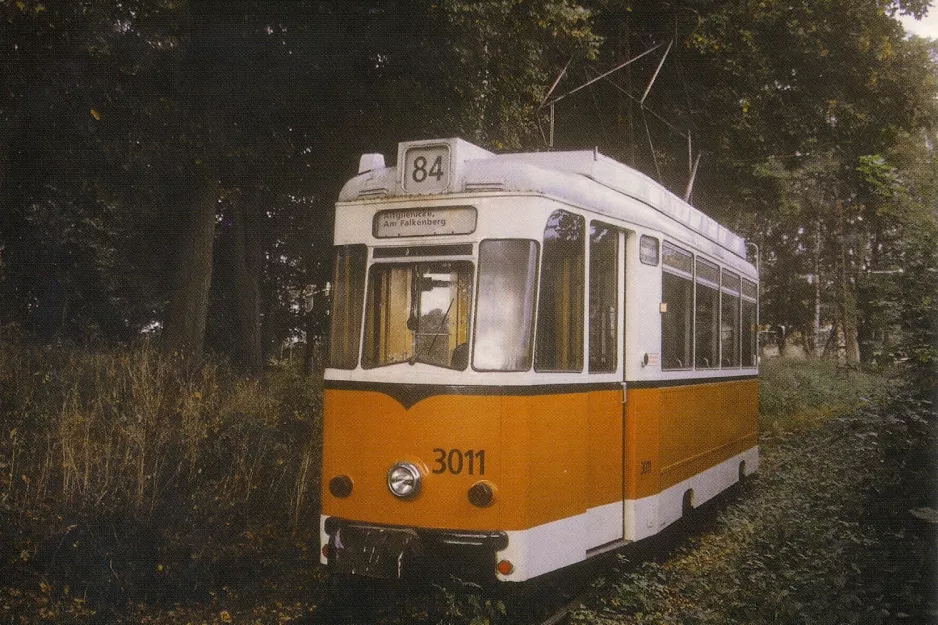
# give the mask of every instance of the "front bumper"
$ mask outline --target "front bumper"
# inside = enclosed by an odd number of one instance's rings
[[[508,547],[508,534],[502,531],[468,532],[367,524],[330,517],[324,520],[323,526],[328,539],[328,547],[324,552],[330,572],[337,577],[356,576],[383,579],[423,579],[431,581],[450,573],[456,574],[462,579],[484,582],[495,581],[496,553]]]

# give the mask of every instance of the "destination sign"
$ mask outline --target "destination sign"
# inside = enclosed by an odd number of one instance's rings
[[[375,215],[373,231],[376,238],[391,238],[420,236],[469,234],[475,231],[477,219],[476,209],[472,207],[448,207],[446,208],[410,209],[381,211]]]

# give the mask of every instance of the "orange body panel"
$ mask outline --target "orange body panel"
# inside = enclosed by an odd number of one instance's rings
[[[637,499],[653,495],[729,458],[757,445],[758,379],[704,383],[692,385],[629,390],[626,423],[626,498]]]
[[[375,523],[469,530],[522,529],[582,513],[589,507],[621,500],[622,444],[621,391],[612,390],[552,395],[440,395],[427,398],[408,409],[389,396],[379,392],[327,389],[324,403],[323,514]],[[389,467],[397,460],[410,460],[422,468],[425,478],[421,494],[414,501],[401,501],[390,494],[384,481]],[[496,489],[496,504],[484,509],[470,505],[466,491],[481,478],[493,483]],[[463,465],[461,473],[440,472],[436,449],[463,451]],[[353,478],[353,494],[346,499],[334,498],[328,491],[328,480],[341,473]],[[471,475],[466,452],[473,450],[474,464]],[[484,475],[480,474],[479,452],[484,451]]]
[[[637,389],[628,391],[628,400],[626,405],[625,450],[626,465],[625,474],[625,499],[638,499],[658,493],[660,489],[659,480],[660,469],[659,454],[659,426],[660,394],[662,389]]]
[[[622,389],[604,391],[596,391],[589,393],[589,411],[587,436],[588,440],[587,477],[586,489],[588,507],[595,507],[623,500],[623,478],[624,474],[623,455],[624,429],[623,425],[624,411]]]
[[[757,379],[659,388],[629,389],[623,425],[622,390],[610,389],[558,394],[524,395],[434,395],[408,408],[380,391],[327,389],[325,393],[322,514],[371,523],[462,530],[521,530],[584,513],[588,508],[649,496],[756,445]],[[420,466],[424,476],[421,494],[412,501],[397,500],[386,488],[386,474],[392,463],[406,459]],[[495,504],[487,508],[474,507],[467,500],[468,489],[482,478],[496,486]],[[354,484],[352,496],[342,499],[330,495],[327,482],[336,475],[349,475]],[[452,466],[446,462],[454,449]]]

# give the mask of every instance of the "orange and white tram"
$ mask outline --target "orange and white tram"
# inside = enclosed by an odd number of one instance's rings
[[[321,558],[338,574],[393,578],[427,570],[453,558],[501,581],[523,581],[653,535],[758,468],[758,374],[756,350],[758,272],[747,259],[745,241],[638,172],[594,151],[494,154],[457,138],[400,143],[395,167],[386,167],[382,155],[362,155],[359,174],[343,187],[336,207],[334,272],[329,361],[325,374]]]

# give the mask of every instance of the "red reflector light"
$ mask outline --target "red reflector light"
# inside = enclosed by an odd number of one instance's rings
[[[351,478],[345,475],[339,475],[331,479],[329,483],[329,490],[332,495],[338,498],[346,498],[352,493],[353,485]]]
[[[329,545],[327,544],[323,546],[321,550],[322,556],[327,559],[328,559],[329,555]]]
[[[474,484],[468,491],[468,499],[471,504],[481,508],[485,508],[491,506],[494,500],[494,490],[491,484],[485,481],[481,481]]]
[[[497,572],[502,575],[506,576],[511,574],[514,570],[514,565],[510,561],[506,560],[502,560],[497,563],[496,568]]]

